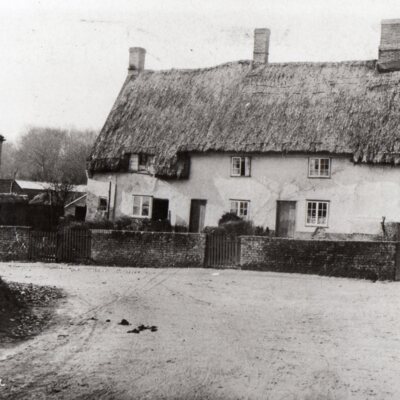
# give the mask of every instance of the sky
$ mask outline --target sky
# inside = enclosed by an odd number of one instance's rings
[[[144,47],[147,51],[145,68],[156,70],[174,68],[195,68],[211,66],[234,60],[252,59],[253,29],[266,27],[271,29],[269,62],[306,61],[334,61],[377,58],[380,35],[380,21],[386,18],[400,18],[400,0],[154,0],[0,0],[0,133],[13,142],[31,126],[46,126],[72,129],[101,129],[126,76],[128,63],[128,48],[134,46]]]

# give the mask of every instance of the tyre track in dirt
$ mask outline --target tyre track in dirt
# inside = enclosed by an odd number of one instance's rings
[[[48,354],[60,353],[64,356],[59,356],[56,365],[52,364],[52,371],[35,374],[28,382],[26,379],[17,381],[13,380],[13,384],[18,385],[21,393],[29,392],[31,396],[44,391],[58,393],[60,387],[64,388],[71,385],[64,383],[75,379],[80,375],[80,371],[76,371],[72,373],[63,371],[68,370],[70,361],[75,357],[79,357],[81,353],[88,349],[94,334],[98,331],[99,325],[99,313],[111,305],[124,301],[128,298],[136,297],[151,290],[166,281],[169,277],[168,271],[164,269],[147,278],[145,282],[136,280],[129,280],[128,287],[118,294],[111,294],[112,299],[95,306],[85,295],[77,294],[73,296],[73,309],[79,309],[77,302],[85,306],[85,310],[64,323],[59,329],[67,330],[69,335],[52,343],[47,343],[44,348],[40,348],[40,344],[37,345],[33,344],[27,347],[30,351],[30,360],[38,361],[38,358],[43,359],[45,365]],[[8,364],[19,359],[20,354],[18,354],[6,360]],[[80,337],[79,344],[80,345],[76,346],[76,337]],[[13,392],[12,398],[19,396],[18,392]],[[73,341],[75,343],[74,348],[68,351]],[[103,326],[105,330],[108,326]],[[22,365],[20,369],[25,369]],[[59,377],[56,380],[55,375]],[[110,394],[109,390],[105,391]],[[64,374],[65,378],[61,378]]]
[[[239,324],[234,323],[237,319],[231,314],[225,311],[220,310],[218,314],[222,316],[216,320],[217,325],[214,328],[218,335],[223,335],[226,342],[228,342],[233,346],[236,353],[240,355],[243,370],[247,371],[248,379],[248,387],[246,399],[253,399],[255,392],[260,392],[260,388],[268,386],[276,379],[273,377],[268,381],[264,381],[265,372],[255,368],[257,361],[250,361],[255,358],[245,347],[240,345],[243,341],[246,333],[241,327],[249,325],[243,320],[245,316],[241,315]],[[209,379],[212,377],[211,370],[212,366],[209,360],[207,371],[203,374],[202,381],[193,387],[193,391],[201,395],[215,380]],[[181,290],[173,289],[165,285],[164,286],[170,293],[196,302],[200,304],[214,307],[211,302],[204,300]],[[268,349],[273,351],[273,358],[269,357],[270,361],[276,360],[279,355],[279,350],[273,349]],[[257,345],[261,345],[260,340],[257,340]],[[261,398],[269,399],[265,395]],[[268,299],[272,299],[272,296],[267,296]],[[260,393],[266,393],[263,389]]]
[[[152,290],[163,283],[171,277],[176,275],[180,270],[176,270],[171,273],[170,271],[163,269],[161,270],[149,278],[143,283],[143,281],[139,282],[138,280],[130,282],[128,287],[120,294],[113,295],[112,300],[106,302],[91,308],[80,315],[85,317],[94,316],[95,320],[88,334],[83,341],[82,345],[67,357],[64,358],[63,365],[68,363],[73,357],[77,356],[88,347],[98,325],[99,315],[100,312],[111,305],[119,302],[123,302],[134,297],[138,298],[141,294],[146,293]],[[132,381],[136,381],[147,374],[148,371],[144,370]],[[80,300],[85,302],[89,305],[93,305],[84,298],[80,296]],[[80,372],[76,372],[73,376],[77,376]],[[87,321],[87,318],[82,321]]]

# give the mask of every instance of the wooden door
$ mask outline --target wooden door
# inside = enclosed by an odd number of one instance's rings
[[[294,237],[295,230],[296,216],[296,201],[277,201],[276,229],[276,236],[281,237]]]
[[[200,232],[203,230],[205,217],[206,205],[207,201],[205,200],[193,199],[191,201],[190,216],[189,231],[195,233]]]

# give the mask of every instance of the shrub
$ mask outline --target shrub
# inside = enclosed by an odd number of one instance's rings
[[[187,233],[188,231],[188,227],[184,225],[175,225],[174,228],[174,232],[181,233]]]
[[[242,221],[242,219],[234,213],[232,212],[227,212],[222,215],[218,222],[218,226],[220,226],[224,224],[229,222],[233,222]]]
[[[254,227],[251,221],[246,221],[239,217],[235,213],[229,212],[225,212],[219,220],[218,227],[205,227],[203,231],[204,233],[217,234],[224,234],[238,236],[254,235],[259,236],[269,236],[272,234],[267,226],[265,229],[261,226]]]
[[[113,224],[113,229],[118,230],[132,230],[134,225],[133,224],[133,219],[130,217],[124,216],[115,220]]]
[[[141,229],[139,229],[143,231],[162,232],[170,232],[172,231],[172,227],[169,221],[170,220],[157,220],[143,219],[141,225]]]

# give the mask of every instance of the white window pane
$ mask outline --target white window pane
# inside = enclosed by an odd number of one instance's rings
[[[239,176],[240,175],[241,167],[241,161],[240,157],[232,157],[232,167],[231,174],[235,176]]]
[[[143,198],[142,202],[143,206],[145,206],[149,207],[150,205],[150,199],[152,199],[148,196],[142,196],[142,200]]]
[[[312,176],[318,176],[319,174],[319,159],[312,158],[310,159],[309,160],[309,175]]]
[[[328,218],[329,202],[315,202],[311,201],[307,203],[307,224],[311,225],[320,226],[328,226]]]
[[[142,215],[141,214],[141,197],[139,196],[134,196],[133,199],[133,215],[138,216]]]
[[[248,202],[242,202],[242,211],[241,215],[244,217],[247,217],[248,215]]]
[[[316,210],[317,205],[316,202],[308,202],[307,211],[307,223],[310,224],[315,224],[316,222],[317,208]]]
[[[251,160],[249,157],[245,157],[245,176],[250,176],[250,172]]]
[[[231,213],[233,213],[237,215],[238,215],[238,202],[234,201],[231,201]]]
[[[320,202],[319,204],[318,202],[318,224],[321,225],[326,225],[327,223],[327,203]]]
[[[142,214],[140,215],[145,216],[149,216],[150,214],[150,209],[149,205],[143,205],[142,210]]]
[[[150,214],[150,210],[151,198],[148,196],[143,196],[142,199],[142,216],[149,216]]]
[[[321,159],[320,162],[320,175],[323,176],[329,176],[330,174],[330,159]]]
[[[139,167],[139,158],[138,154],[131,154],[129,161],[129,170],[133,171],[137,171]]]

